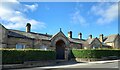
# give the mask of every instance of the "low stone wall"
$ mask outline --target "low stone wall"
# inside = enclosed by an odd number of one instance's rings
[[[56,64],[56,61],[54,60],[51,60],[47,61],[29,61],[25,62],[22,64],[14,64],[2,65],[2,69],[14,69],[21,68],[34,67],[39,67],[43,66],[52,65]]]
[[[93,58],[87,59],[89,58],[76,58],[74,59],[78,62],[88,62],[95,61],[99,61],[103,59],[97,59]]]
[[[34,61],[24,62],[24,65],[29,67],[34,66],[45,66],[49,65],[56,64],[56,63],[55,59],[54,61],[52,60],[50,61]]]
[[[107,57],[103,57],[98,59],[99,58],[79,58],[71,59],[76,61],[79,62],[86,62],[97,61],[110,60],[120,59],[120,58],[119,58],[115,56],[111,56]]]

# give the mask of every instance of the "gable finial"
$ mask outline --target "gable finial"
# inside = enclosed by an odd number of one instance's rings
[[[62,31],[61,27],[60,30],[61,31]]]

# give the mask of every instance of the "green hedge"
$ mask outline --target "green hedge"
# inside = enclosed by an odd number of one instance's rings
[[[4,64],[17,63],[23,63],[25,61],[33,61],[46,60],[55,60],[55,52],[54,51],[46,50],[48,51],[40,50],[2,50],[2,63]]]
[[[77,49],[73,49],[72,52],[72,58],[100,58],[104,57],[115,56],[120,57],[120,50],[113,50],[115,49],[111,50],[107,50],[107,49],[104,50],[100,49],[102,50],[97,49],[99,50],[95,49],[97,50],[92,50],[88,49],[90,50]]]
[[[56,59],[56,55],[55,51],[49,50],[46,51],[42,50],[32,50],[34,49],[30,50],[31,49],[27,50],[12,50],[6,49],[8,50],[4,49],[6,50],[1,50],[0,51],[2,51],[2,63],[5,64],[22,63],[26,61],[32,61],[47,60],[54,60]],[[115,56],[120,57],[120,50],[116,50],[112,49],[111,50],[105,49],[90,50],[90,49],[85,50],[81,49],[73,49],[72,51],[71,49],[71,54],[72,56],[70,57],[75,58],[99,58],[111,56]]]
[[[37,60],[53,60],[57,57],[55,57],[55,52],[53,51],[46,51],[40,50],[42,51],[38,50],[28,50],[24,52],[26,53],[25,56],[25,60],[28,61],[34,60],[32,61]]]
[[[23,63],[24,59],[23,61],[24,53],[25,52],[18,50],[20,51],[16,50],[2,50],[2,62],[3,64],[14,63]]]

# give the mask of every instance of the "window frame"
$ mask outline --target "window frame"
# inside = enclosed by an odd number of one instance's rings
[[[48,50],[48,46],[46,45],[40,45],[39,49],[40,48],[42,50]]]
[[[16,45],[16,49],[25,49],[25,44],[17,43]]]

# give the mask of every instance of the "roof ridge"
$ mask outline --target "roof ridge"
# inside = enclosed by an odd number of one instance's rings
[[[116,38],[118,35],[119,34],[114,34],[107,36],[107,39],[103,42],[113,42]]]
[[[28,33],[39,35],[49,36],[53,36],[52,35],[39,33],[34,32],[30,32]],[[7,29],[10,30],[17,31],[26,33],[28,32],[17,30],[11,29]]]
[[[73,38],[71,39],[78,40],[82,40],[86,41],[86,39],[81,39],[77,38]]]
[[[117,34],[111,34],[107,36],[108,38],[108,36],[119,35]]]

